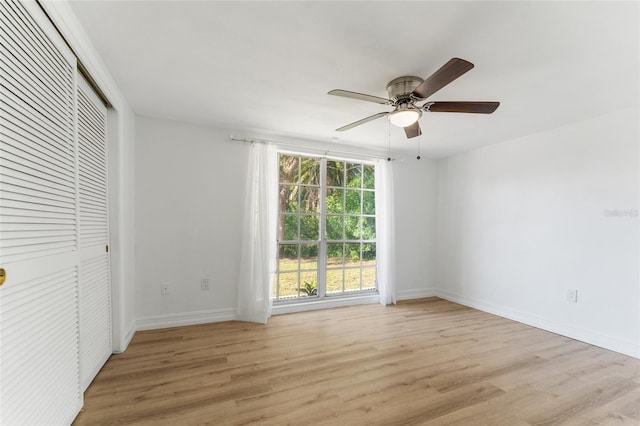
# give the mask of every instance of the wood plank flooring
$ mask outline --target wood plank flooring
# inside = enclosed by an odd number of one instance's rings
[[[428,298],[392,306],[365,305],[271,317],[267,325],[231,322],[138,332],[125,353],[112,356],[85,394],[85,406],[74,425],[194,425],[209,424],[232,425],[256,424],[277,425],[498,425],[503,426],[548,425],[640,425],[640,360],[626,356],[436,298]]]

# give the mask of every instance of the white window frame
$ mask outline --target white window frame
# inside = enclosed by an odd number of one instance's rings
[[[321,194],[319,202],[319,225],[317,241],[301,240],[298,234],[298,240],[277,241],[277,265],[275,283],[279,290],[279,276],[280,272],[279,267],[280,244],[296,244],[300,245],[314,243],[318,243],[317,296],[305,297],[296,296],[284,299],[274,298],[273,303],[273,314],[294,312],[315,306],[328,307],[350,305],[362,303],[377,303],[379,299],[377,272],[377,256],[375,266],[364,267],[365,269],[376,268],[375,290],[344,291],[344,270],[349,269],[358,269],[360,273],[360,285],[362,289],[362,279],[363,267],[361,262],[359,267],[347,267],[343,264],[343,292],[341,293],[327,295],[326,286],[327,258],[327,243],[340,243],[344,244],[355,243],[355,240],[346,240],[346,234],[342,240],[326,240],[326,222],[327,214],[326,210],[327,174],[327,161],[342,162],[369,166],[376,167],[375,161],[356,158],[349,158],[321,155],[297,151],[278,150],[278,156],[283,155],[297,156],[303,158],[312,158],[320,160],[320,178],[319,193]],[[369,190],[364,188],[364,175],[359,189],[361,198],[359,218],[377,216],[375,215],[363,215],[363,202],[364,192]],[[362,244],[369,243],[377,244],[377,234],[375,240],[363,240],[361,232],[358,242],[361,246],[360,261],[362,261]],[[300,273],[306,271],[298,268],[298,280],[300,283]],[[354,216],[343,212],[342,217]],[[301,253],[298,249],[298,260],[300,261]],[[302,214],[299,212],[295,214],[300,218]],[[345,190],[344,197],[346,197],[346,187],[340,188]],[[375,186],[371,191],[376,194]],[[280,179],[278,179],[278,187],[280,187]],[[364,227],[361,223],[360,230]],[[329,268],[335,270],[340,268]],[[278,210],[278,215],[282,214]]]

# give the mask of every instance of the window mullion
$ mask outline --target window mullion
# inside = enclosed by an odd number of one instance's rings
[[[297,205],[296,213],[297,221],[297,244],[298,256],[297,279],[297,296],[299,299],[301,295],[302,275],[301,271],[302,267],[302,233],[301,210],[301,193],[302,187],[301,185],[302,181],[301,177],[302,171],[302,165],[303,157],[299,155],[299,159],[297,165],[297,176],[296,181],[297,195],[296,193]]]
[[[347,173],[348,163],[344,162],[343,173],[342,187],[343,191],[343,199],[342,222],[342,230],[343,252],[343,256],[342,261],[343,265],[342,270],[342,293],[344,294],[346,287],[346,254],[347,256],[346,247],[347,247],[346,242],[347,238],[346,233],[347,207]]]
[[[326,186],[327,172],[326,170],[327,162],[326,158],[322,158],[320,165],[320,175],[319,202],[320,213],[319,228],[319,238],[318,269],[318,283],[317,287],[318,293],[318,298],[323,299],[326,295],[326,263],[327,249],[325,232],[326,222]]]
[[[364,190],[363,192],[364,184],[364,167],[362,164],[361,169],[360,192],[360,196],[359,229],[360,251],[359,255],[360,259],[359,282],[359,290],[362,291],[363,283],[363,245],[364,219]]]

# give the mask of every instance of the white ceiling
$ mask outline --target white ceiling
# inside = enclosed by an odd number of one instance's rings
[[[327,95],[328,90],[337,88],[386,97],[385,84],[400,75],[416,75],[425,78],[454,56],[473,62],[476,67],[432,96],[431,100],[498,100],[502,104],[493,115],[427,113],[421,120],[423,134],[420,140],[422,154],[435,158],[522,136],[638,104],[639,92],[639,3],[600,2],[355,2],[83,1],[70,4],[118,84],[137,114],[183,121],[226,129],[241,137],[297,138],[362,147],[386,149],[389,142],[387,119],[382,118],[346,132],[334,132],[336,128],[390,107]],[[392,150],[416,150],[418,138],[407,140],[402,129],[391,128]]]

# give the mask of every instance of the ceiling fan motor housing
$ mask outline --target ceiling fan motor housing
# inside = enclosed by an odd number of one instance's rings
[[[388,83],[386,88],[389,98],[393,101],[395,105],[412,102],[418,99],[411,93],[424,81],[422,78],[414,76],[403,76],[395,79]]]

